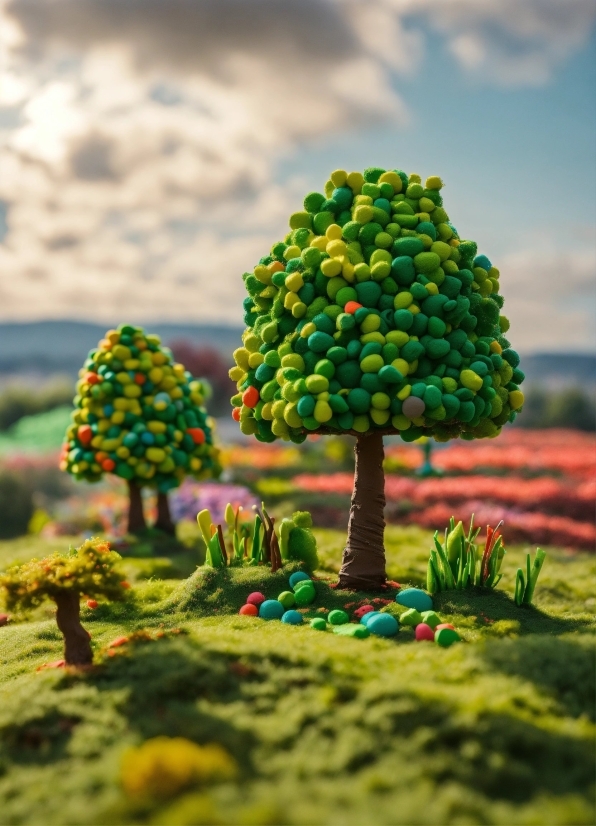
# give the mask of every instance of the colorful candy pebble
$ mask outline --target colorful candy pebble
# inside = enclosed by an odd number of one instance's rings
[[[327,624],[324,619],[320,617],[315,617],[310,622],[310,627],[316,630],[321,631],[325,631],[327,628]]]
[[[422,622],[422,616],[419,611],[412,607],[400,615],[400,624],[408,626],[416,626]]]
[[[433,606],[431,597],[425,592],[417,588],[408,588],[399,591],[395,598],[396,602],[409,608],[413,608],[417,610],[421,613],[425,611],[432,610]]]
[[[303,607],[310,604],[314,601],[316,594],[314,586],[306,584],[295,591],[296,605]]]
[[[372,612],[376,609],[371,605],[365,605],[360,607],[354,611],[354,617],[359,620],[363,617],[368,613]]]
[[[301,613],[295,610],[287,610],[283,615],[281,619],[283,623],[294,625],[298,625],[303,623],[303,617]]]
[[[448,628],[443,628],[436,631],[434,639],[437,644],[442,647],[449,647],[454,643],[461,640],[460,636],[454,629]]]
[[[426,611],[421,613],[422,619],[422,623],[429,625],[435,631],[440,622],[439,616],[433,611]]]
[[[362,308],[363,305],[355,301],[351,300],[346,303],[344,308],[344,312],[350,314],[354,314],[358,309]]]
[[[284,606],[277,600],[266,600],[259,606],[259,617],[269,620],[272,619],[281,619],[285,611]]]
[[[239,613],[241,615],[254,616],[258,616],[259,610],[257,606],[253,604],[249,603],[244,605],[240,608]]]
[[[278,600],[286,609],[290,609],[294,606],[296,601],[294,593],[288,591],[284,591],[278,596]]]
[[[396,635],[399,630],[399,623],[391,614],[385,613],[380,613],[371,619],[366,626],[369,631],[376,635],[384,637],[391,637]]]
[[[305,581],[312,581],[310,577],[305,573],[301,571],[298,571],[290,575],[289,579],[289,583],[290,587],[295,590],[295,586],[300,582]]]
[[[264,602],[265,602],[266,598],[262,593],[258,592],[252,592],[246,599],[247,604],[252,604],[258,607]]]
[[[450,623],[440,623],[435,626],[435,631],[445,629],[455,630],[455,627]]]
[[[339,609],[335,609],[330,612],[328,616],[328,622],[334,626],[343,625],[349,622],[349,618],[348,614],[344,611]]]
[[[205,441],[205,433],[202,428],[196,427],[198,428],[189,428],[186,432],[190,435],[192,439],[195,444],[203,444]]]
[[[363,625],[368,626],[368,623],[375,617],[381,614],[380,613],[379,611],[371,611],[373,612],[368,612],[360,619],[360,623]]]
[[[256,387],[251,386],[245,390],[242,396],[243,404],[247,407],[251,408],[255,408],[259,401],[260,397],[259,392]]]
[[[334,633],[344,636],[348,636],[353,638],[362,639],[367,637],[371,634],[367,627],[360,624],[349,623],[342,625],[333,627]]]
[[[433,642],[435,638],[435,633],[430,625],[425,623],[421,623],[416,626],[415,631],[415,639],[418,641],[428,641]]]

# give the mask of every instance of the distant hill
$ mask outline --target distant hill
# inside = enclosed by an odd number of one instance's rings
[[[98,325],[84,322],[66,321],[44,321],[28,323],[10,323],[0,324],[0,373],[6,374],[25,373],[61,373],[76,374],[89,350],[95,347],[110,325]],[[239,345],[242,328],[215,324],[179,325],[178,324],[147,324],[147,329],[160,335],[164,343],[168,344],[176,340],[185,339],[194,343],[212,346],[230,359],[232,351]]]
[[[88,350],[92,349],[103,336],[108,325],[99,325],[83,322],[67,320],[0,324],[0,374],[7,375],[30,373],[50,374],[61,373],[75,375],[81,365]],[[594,386],[596,382],[596,356],[582,353],[540,353],[522,355],[522,368],[529,384],[542,384],[548,387],[562,387],[571,385]],[[242,328],[215,324],[148,324],[147,328],[160,335],[165,344],[182,339],[216,348],[231,362],[231,353],[239,344]]]

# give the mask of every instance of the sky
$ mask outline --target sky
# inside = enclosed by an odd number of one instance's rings
[[[243,276],[287,232],[287,219],[310,190],[321,190],[332,169],[361,170],[372,165],[443,177],[445,206],[461,237],[474,239],[500,270],[512,340],[522,352],[593,351],[596,333],[596,4],[591,0],[0,0],[0,322],[73,318],[112,323],[164,321],[241,323]]]

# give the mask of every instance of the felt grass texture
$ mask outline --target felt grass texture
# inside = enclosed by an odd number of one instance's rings
[[[249,591],[260,590],[269,598],[285,589],[292,564],[273,574],[262,568],[199,569],[184,580],[184,549],[170,558],[125,558],[123,565],[133,584],[130,602],[82,610],[82,622],[92,635],[96,664],[90,671],[35,670],[62,656],[62,641],[49,607],[0,628],[0,824],[340,824],[590,824],[594,822],[594,600],[591,589],[596,563],[589,555],[570,555],[550,547],[531,608],[513,603],[515,572],[527,549],[508,548],[498,589],[443,592],[434,599],[437,612],[457,627],[465,641],[448,649],[414,641],[412,629],[403,628],[394,641],[371,637],[363,641],[236,615]],[[183,737],[200,744],[219,743],[239,765],[236,779],[184,789],[167,798],[128,797],[123,790],[121,767],[126,750],[156,736]],[[423,585],[431,535],[418,528],[387,528],[388,574],[403,585]],[[359,602],[368,595],[330,589],[346,537],[339,531],[317,531],[321,569],[309,615]],[[0,543],[0,567],[64,547],[66,541],[34,539]],[[129,642],[109,650],[110,641],[136,633]],[[368,597],[392,597],[395,589]]]

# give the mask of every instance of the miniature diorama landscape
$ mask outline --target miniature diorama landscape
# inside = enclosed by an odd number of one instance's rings
[[[518,355],[503,307],[498,268],[454,227],[442,205],[442,179],[371,168],[360,174],[335,170],[322,193],[310,193],[290,220],[289,233],[245,275],[244,329],[115,324],[111,329],[59,322],[1,327],[0,429],[0,824],[592,824],[594,820],[596,448],[593,359],[576,353]]]

